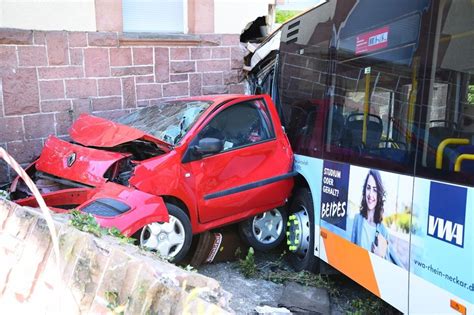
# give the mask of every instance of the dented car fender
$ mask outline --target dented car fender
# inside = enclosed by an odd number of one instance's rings
[[[109,182],[94,188],[81,188],[67,189],[48,193],[42,195],[45,201],[55,212],[66,213],[70,211],[57,207],[65,204],[72,205],[77,205],[75,208],[80,211],[94,215],[98,223],[104,227],[117,227],[125,236],[131,236],[141,228],[146,225],[155,222],[169,222],[169,216],[165,201],[161,197],[146,193],[138,190]],[[35,197],[30,197],[20,200],[15,201],[20,205],[24,206],[37,207],[38,205]]]
[[[96,188],[96,192],[88,202],[81,205],[78,209],[83,212],[93,214],[101,226],[108,227],[117,227],[125,236],[130,236],[147,224],[154,222],[169,222],[169,217],[165,202],[161,197],[110,182]],[[108,198],[122,203],[127,206],[121,209],[117,209],[118,205],[107,203]],[[113,210],[102,210],[108,208],[103,206],[104,204],[115,209]],[[121,214],[116,213],[122,210]]]
[[[197,224],[198,216],[197,198],[193,189],[194,181],[188,177],[188,173],[181,163],[181,154],[179,153],[181,148],[177,149],[166,154],[143,162],[139,164],[135,167],[133,176],[129,179],[130,185],[141,191],[149,193],[157,196],[172,197],[180,200],[187,208],[191,223],[193,225]]]

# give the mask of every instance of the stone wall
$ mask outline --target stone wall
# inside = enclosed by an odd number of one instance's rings
[[[48,228],[39,210],[20,207],[13,203],[0,200],[0,307],[3,313],[10,314],[38,313],[71,314],[84,313],[103,314],[122,307],[125,314],[182,314],[187,312],[191,314],[224,314],[228,313],[229,294],[222,290],[219,283],[215,280],[193,272],[189,272],[161,260],[149,253],[141,251],[135,246],[121,244],[117,239],[110,237],[98,238],[68,226],[66,215],[53,215],[59,234],[60,256],[60,268],[57,267]],[[62,281],[57,281],[59,274]]]
[[[0,144],[21,164],[28,163],[40,153],[45,138],[51,134],[65,136],[72,122],[81,113],[88,112],[105,117],[116,117],[136,108],[164,100],[187,96],[244,92],[244,86],[241,80],[243,57],[238,35],[192,35],[162,39],[143,39],[125,38],[123,34],[108,32],[77,32],[55,31],[50,32],[9,29],[0,29]],[[4,163],[0,160],[0,183],[5,182],[12,176]]]

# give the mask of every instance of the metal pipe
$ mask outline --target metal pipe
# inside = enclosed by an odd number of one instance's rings
[[[462,154],[458,156],[455,163],[454,170],[456,172],[460,172],[461,168],[461,165],[464,160],[474,160],[474,154]]]
[[[436,168],[438,169],[442,169],[443,156],[444,150],[447,145],[464,145],[469,144],[469,139],[463,138],[447,138],[442,141],[441,142],[438,146],[436,154]]]

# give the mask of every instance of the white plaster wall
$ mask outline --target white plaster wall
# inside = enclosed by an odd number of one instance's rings
[[[260,16],[266,16],[269,12],[269,4],[274,4],[276,0],[215,0],[214,4],[215,12],[214,17],[215,33],[220,34],[240,34],[248,23],[253,21]]]
[[[0,27],[27,29],[48,30],[94,31],[96,30],[95,11],[95,4],[94,0],[0,0]],[[109,0],[112,1],[122,1],[120,0]]]

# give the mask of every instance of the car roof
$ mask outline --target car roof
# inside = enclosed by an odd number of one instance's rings
[[[250,95],[240,94],[224,94],[222,95],[210,95],[200,96],[188,97],[176,99],[178,101],[190,101],[195,100],[206,101],[210,101],[214,103],[219,103],[236,99],[240,97],[247,97]]]

